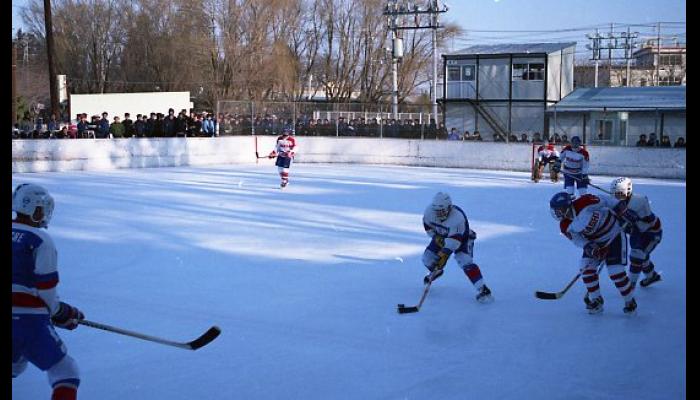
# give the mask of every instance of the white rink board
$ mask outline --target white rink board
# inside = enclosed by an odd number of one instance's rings
[[[12,172],[30,172],[185,166],[256,162],[256,137],[248,136],[210,138],[182,138],[55,140],[12,140]],[[482,142],[388,139],[305,137],[297,137],[298,147],[296,163],[350,163],[485,169],[492,170],[531,171],[531,144],[513,144]],[[686,178],[686,154],[684,149],[588,146],[591,157],[591,174],[680,179]],[[275,136],[257,137],[257,148],[260,155],[267,155],[273,148]]]

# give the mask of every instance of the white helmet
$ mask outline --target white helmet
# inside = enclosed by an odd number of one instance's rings
[[[448,193],[438,192],[434,197],[431,204],[431,207],[440,221],[446,220],[451,210],[452,206],[452,202]]]
[[[632,194],[632,182],[629,178],[625,177],[620,177],[615,179],[611,182],[610,189],[611,192],[614,197],[621,200],[629,198]]]
[[[40,227],[46,227],[51,219],[54,208],[54,200],[47,190],[40,186],[33,184],[21,184],[13,191],[12,204],[12,211],[28,216],[32,221],[38,223]],[[35,210],[41,206],[43,212],[43,216],[40,221],[34,219]]]

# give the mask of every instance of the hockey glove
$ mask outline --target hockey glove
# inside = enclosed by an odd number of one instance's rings
[[[581,174],[581,183],[586,184],[586,185],[590,184],[590,177],[589,179],[588,175],[583,174],[582,176]]]
[[[596,260],[602,260],[606,258],[610,250],[607,246],[605,247],[601,246],[597,243],[593,242],[590,242],[585,245],[584,250],[585,255]]]
[[[276,151],[273,150],[268,156],[268,158],[275,158],[277,155]]]
[[[441,249],[444,247],[445,243],[445,238],[439,235],[435,234],[435,235],[433,238],[434,241],[437,246]]]
[[[57,312],[51,317],[51,319],[55,326],[65,329],[71,330],[75,329],[78,325],[77,321],[85,318],[84,314],[78,309],[64,302],[60,302],[59,308]]]

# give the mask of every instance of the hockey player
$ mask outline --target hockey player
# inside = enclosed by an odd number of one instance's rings
[[[561,153],[561,170],[564,176],[564,188],[573,199],[574,197],[574,182],[578,190],[579,195],[586,195],[589,181],[588,173],[589,163],[589,156],[588,151],[581,147],[581,139],[577,136],[571,137],[571,144],[566,146]]]
[[[619,224],[613,209],[617,202],[610,197],[587,194],[572,201],[568,192],[559,192],[550,199],[550,207],[553,217],[560,221],[560,231],[577,246],[583,248],[583,252],[580,263],[583,279],[587,289],[587,293],[584,299],[588,311],[592,314],[603,312],[603,299],[600,292],[597,268],[604,262],[607,266],[609,276],[616,286],[625,300],[624,313],[631,314],[635,312],[637,305],[633,295],[634,286],[628,278],[625,267],[627,262],[627,244],[626,237]]]
[[[289,169],[295,153],[296,145],[295,137],[291,136],[294,132],[289,128],[284,128],[282,135],[279,136],[276,141],[276,148],[270,153],[268,157],[271,158],[277,157],[275,165],[278,167],[278,171],[281,178],[280,188],[283,189],[287,186],[289,177]]]
[[[630,236],[630,245],[631,249],[630,260],[630,279],[635,286],[641,271],[646,277],[639,283],[643,288],[661,280],[660,274],[654,270],[654,264],[650,259],[650,255],[662,239],[661,221],[651,210],[649,201],[647,197],[639,194],[633,194],[631,179],[624,177],[614,179],[611,183],[610,192],[620,201],[615,209],[616,212],[629,228],[627,230]]]
[[[537,182],[541,179],[545,166],[549,164],[550,176],[552,182],[558,182],[558,173],[561,165],[560,156],[553,143],[550,142],[546,145],[539,146],[537,150],[538,157],[536,161],[534,181]]]
[[[425,266],[430,272],[424,279],[424,283],[438,279],[444,272],[444,268],[450,256],[454,254],[456,261],[477,290],[476,300],[482,303],[493,301],[490,289],[485,285],[479,266],[473,262],[473,245],[477,234],[469,228],[469,223],[465,213],[460,207],[453,205],[450,196],[440,191],[434,197],[431,203],[425,210],[423,220],[424,229],[431,240],[424,252],[422,260]]]
[[[52,239],[45,230],[51,219],[54,207],[54,200],[44,188],[33,184],[21,184],[14,190],[12,200],[12,210],[18,214],[12,224],[12,378],[17,377],[26,369],[28,361],[47,373],[49,382],[53,388],[52,400],[76,400],[80,380],[77,364],[73,358],[67,354],[66,347],[54,330],[54,326],[71,330],[79,326],[77,321],[84,318],[83,312],[72,306],[59,300],[56,289],[59,279],[57,268],[57,252]]]

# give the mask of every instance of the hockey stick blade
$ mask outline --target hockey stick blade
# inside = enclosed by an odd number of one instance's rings
[[[218,337],[221,333],[221,329],[217,326],[213,326],[198,338],[188,343],[187,342],[188,347],[192,350],[196,350],[208,344]]]
[[[561,297],[561,293],[552,293],[539,291],[535,291],[535,296],[540,299],[549,300],[555,300],[560,298]]]
[[[401,304],[399,304],[397,309],[398,313],[403,314],[410,313],[414,313],[419,311],[419,308],[415,306],[406,307],[405,305]]]

